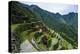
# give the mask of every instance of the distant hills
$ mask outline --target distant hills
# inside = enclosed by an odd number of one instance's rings
[[[41,26],[45,25],[47,28],[48,29],[49,27],[50,31],[52,30],[59,34],[63,39],[70,43],[73,47],[75,50],[78,46],[78,13],[71,12],[68,14],[62,15],[58,13],[55,14],[55,13],[50,12],[46,10],[44,10],[36,5],[29,5],[18,2],[11,2],[10,8],[11,10],[10,9],[11,15],[11,25],[18,24],[19,25],[17,29],[16,30],[20,29],[18,30],[21,30],[17,33],[21,33],[21,32],[29,29],[33,29],[31,28],[35,26],[32,24],[32,27],[27,25],[27,24],[32,23],[39,22],[40,21],[41,22],[40,26]],[[22,40],[22,39],[20,36],[21,40]],[[48,32],[47,34],[49,34]],[[33,21],[35,22],[32,22]],[[20,27],[22,28],[19,28]]]
[[[62,14],[56,13],[56,14],[42,9],[36,5],[30,5],[30,6],[26,4],[27,5],[23,5],[24,8],[27,8],[37,15],[38,17],[42,19],[42,20],[47,26],[51,28],[57,32],[58,32],[62,33],[61,32],[65,33],[65,35],[72,39],[74,39],[74,41],[77,41],[77,33],[78,29],[77,31],[78,27],[78,13],[71,12],[71,13],[64,15],[60,15]]]

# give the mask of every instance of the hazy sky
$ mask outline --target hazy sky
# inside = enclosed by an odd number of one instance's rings
[[[23,1],[21,2],[29,5],[33,5],[32,4],[36,5],[45,10],[55,13],[59,12],[61,14],[68,14],[70,12],[75,12],[75,14],[78,10],[77,11],[78,7],[77,5],[64,4],[59,4],[49,3],[45,3],[33,2],[27,2]]]

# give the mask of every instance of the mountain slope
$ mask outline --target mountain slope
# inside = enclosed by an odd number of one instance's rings
[[[73,40],[72,42],[76,42],[76,45],[78,40],[77,39],[77,32],[78,30],[77,29],[78,25],[77,27],[78,23],[77,25],[78,21],[78,15],[77,17],[78,14],[77,13],[73,13],[73,12],[65,15],[61,15],[58,13],[55,14],[42,9],[35,5],[32,5],[30,6],[32,11],[40,16],[43,21],[46,25],[54,30],[59,33],[61,33],[61,35],[64,36],[62,33],[63,33],[69,38]]]
[[[68,21],[64,21],[66,20],[62,18],[62,15],[58,14],[60,13],[55,14],[44,10],[35,5],[31,5],[31,6],[24,4],[23,4],[19,2],[12,1],[11,3],[10,1],[11,15],[11,31],[12,29],[15,34],[16,35],[12,35],[17,39],[15,41],[20,44],[17,44],[15,42],[16,48],[17,46],[18,51],[13,51],[16,49],[11,49],[11,52],[20,52],[20,45],[22,43],[27,39],[34,47],[36,49],[39,51],[54,50],[63,50],[77,48],[76,41],[74,42],[73,43],[74,39],[69,37],[71,35],[75,36],[74,35],[73,33],[76,31],[73,31],[72,27],[66,22]],[[75,37],[77,37],[76,35]]]

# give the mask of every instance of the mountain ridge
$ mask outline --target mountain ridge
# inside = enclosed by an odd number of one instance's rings
[[[32,39],[34,39],[37,45],[37,47],[38,45],[40,49],[39,49],[40,51],[44,50],[42,51],[49,50],[55,50],[60,49],[58,50],[65,49],[63,50],[68,49],[76,49],[78,44],[77,41],[78,40],[77,35],[78,35],[77,32],[77,24],[76,26],[77,22],[77,14],[75,13],[71,13],[66,15],[62,15],[58,13],[55,14],[53,13],[42,9],[37,6],[33,5],[32,6],[25,4],[17,2],[13,2],[11,6],[12,10],[11,8],[11,24],[12,22],[11,27],[12,30],[14,27],[16,28],[14,30],[17,35],[16,39],[18,39],[17,41],[20,43],[21,43],[26,39],[27,39],[31,42]],[[61,48],[59,47],[61,44]],[[54,41],[56,40],[57,42]],[[16,26],[14,26],[15,24]],[[18,45],[20,46],[20,44]],[[33,45],[34,47],[34,44]]]

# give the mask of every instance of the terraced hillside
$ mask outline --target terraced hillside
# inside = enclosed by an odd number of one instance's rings
[[[64,34],[66,33],[61,32],[61,33],[60,35],[60,32],[55,31],[55,29],[50,28],[44,21],[41,17],[41,16],[36,13],[34,13],[34,12],[31,8],[31,6],[23,4],[19,2],[13,1],[12,0],[9,4],[11,11],[10,9],[11,14],[10,12],[11,18],[10,16],[11,20],[11,26],[10,24],[11,28],[11,32],[12,30],[11,35],[11,46],[10,50],[12,50],[9,52],[15,52],[13,53],[17,52],[21,52],[20,45],[21,47],[21,44],[27,40],[27,41],[32,48],[36,48],[32,50],[31,48],[28,50],[27,48],[28,52],[30,49],[33,51],[44,51],[59,50],[65,50],[70,49],[77,48],[76,43],[74,44],[72,40],[73,39],[67,38],[68,37]],[[61,36],[62,33],[64,36],[63,38],[62,34]]]

